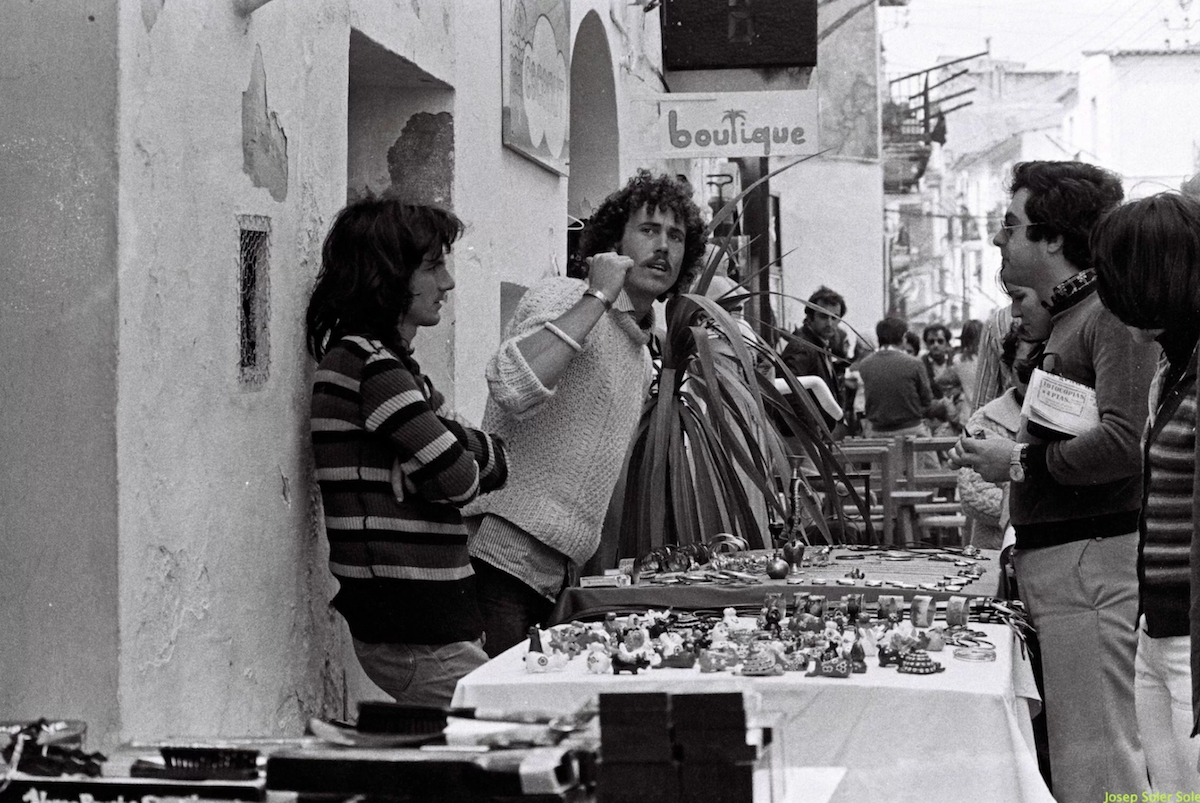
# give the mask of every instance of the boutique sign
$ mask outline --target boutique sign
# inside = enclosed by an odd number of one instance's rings
[[[786,156],[810,155],[818,152],[817,134],[818,124],[817,95],[816,91],[765,91],[757,92],[677,93],[638,101],[642,150],[659,158]]]

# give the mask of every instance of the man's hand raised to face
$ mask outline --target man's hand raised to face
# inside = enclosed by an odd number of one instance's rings
[[[601,293],[611,300],[615,299],[624,287],[627,275],[634,265],[634,260],[628,257],[610,251],[596,254],[590,257],[586,261],[589,266],[588,279],[589,287]]]

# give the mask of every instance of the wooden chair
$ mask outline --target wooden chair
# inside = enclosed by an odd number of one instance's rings
[[[890,545],[895,542],[895,530],[896,508],[894,497],[899,468],[899,450],[894,440],[886,438],[847,438],[840,442],[835,453],[844,458],[843,467],[848,473],[862,469],[868,471],[869,484],[858,490],[865,495],[868,491],[875,496],[877,504],[870,504],[870,499],[864,496],[864,501],[869,505],[872,522],[880,525],[883,543]],[[843,510],[847,515],[857,517],[861,514],[854,506],[848,506]]]
[[[957,539],[960,544],[967,520],[962,512],[961,505],[956,499],[958,471],[954,469],[932,468],[923,467],[929,460],[922,460],[923,455],[948,451],[958,442],[957,436],[943,436],[923,437],[907,436],[903,442],[904,486],[913,492],[928,493],[929,499],[914,499],[910,511],[900,511],[907,514],[912,525],[908,527],[920,532],[922,541],[931,542],[941,546],[941,533],[946,530],[957,530]]]

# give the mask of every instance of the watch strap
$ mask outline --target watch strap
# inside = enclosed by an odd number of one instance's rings
[[[1010,458],[1010,478],[1014,481],[1022,481],[1026,478],[1027,472],[1026,458],[1027,444],[1016,444],[1013,449]]]

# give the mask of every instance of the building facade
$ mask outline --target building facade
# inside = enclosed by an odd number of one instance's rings
[[[68,716],[89,722],[92,749],[125,741],[297,734],[310,715],[353,716],[356,700],[382,697],[357,668],[344,625],[327,605],[334,592],[307,443],[311,360],[304,350],[304,313],[328,224],[349,197],[390,191],[449,206],[468,224],[451,260],[457,283],[441,325],[418,337],[417,359],[460,411],[478,420],[486,399],[483,370],[524,287],[566,269],[569,228],[639,166],[686,175],[698,189],[716,168],[709,159],[650,159],[633,144],[635,98],[664,94],[658,14],[652,4],[607,0],[450,1],[290,0],[187,3],[63,2],[14,5],[0,24],[0,241],[9,301],[1,321],[6,381],[0,523],[7,545],[0,566],[1,709],[10,717]],[[783,291],[803,296],[821,283],[835,285],[850,300],[851,320],[871,326],[881,306],[881,180],[876,83],[877,31],[873,13],[856,14],[857,1],[836,0],[821,5],[820,64],[809,81],[822,92],[820,137],[833,149],[776,180]],[[507,89],[530,65],[526,80],[524,152],[504,143]],[[518,9],[555,20],[561,28],[517,42]]]

